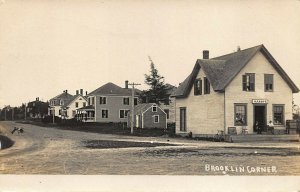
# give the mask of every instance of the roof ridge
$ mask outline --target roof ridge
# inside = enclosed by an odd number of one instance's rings
[[[248,51],[249,49],[260,48],[264,45],[262,44],[248,48],[238,51],[233,52],[223,55],[212,58],[209,60],[219,60],[217,58],[228,56],[232,54],[234,54],[240,52]],[[221,58],[220,60],[222,60]]]

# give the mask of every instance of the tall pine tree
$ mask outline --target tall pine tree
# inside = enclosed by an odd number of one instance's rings
[[[169,101],[169,96],[168,92],[170,88],[165,84],[163,76],[159,75],[158,70],[156,69],[154,64],[150,57],[149,56],[150,63],[151,61],[150,68],[150,73],[149,75],[145,74],[145,82],[150,88],[147,90],[143,91],[143,92],[141,95],[144,102],[154,103],[158,104],[163,103],[167,104]]]

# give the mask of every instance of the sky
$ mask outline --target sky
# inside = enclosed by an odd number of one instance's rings
[[[298,87],[300,87],[300,0],[247,1],[229,0],[202,1],[156,0],[152,1],[140,0],[113,0],[109,1],[87,0],[42,0],[38,1],[28,0],[0,0],[0,109],[6,105],[17,106],[33,100],[38,97],[45,102],[67,89],[69,93],[74,94],[79,89],[90,92],[108,82],[112,82],[123,87],[125,79],[135,83],[142,83],[136,88],[143,89],[149,88],[144,84],[144,74],[149,73],[150,65],[148,55],[152,59],[161,75],[165,77],[165,82],[178,86],[191,72],[196,60],[202,58],[202,50],[210,50],[210,58],[236,51],[238,45],[243,49],[262,44],[265,46]],[[295,102],[300,105],[300,94],[294,94]]]

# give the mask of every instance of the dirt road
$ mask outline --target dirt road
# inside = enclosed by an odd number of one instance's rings
[[[19,124],[12,122],[0,122],[0,131],[15,141],[14,146],[8,149],[0,150],[0,174],[62,174],[66,175],[71,174],[100,175],[104,174],[121,175],[237,175],[300,175],[300,143],[244,143],[240,144],[199,141],[179,139],[136,137],[82,132],[43,127],[26,124]],[[97,141],[101,141],[102,144],[110,141],[113,143],[112,147],[125,143],[130,144],[125,148],[108,148],[100,149],[96,147],[89,148],[85,146],[90,140]],[[20,135],[10,133],[14,126],[23,127],[25,132]],[[134,144],[137,142],[143,142],[148,143],[147,147]],[[152,145],[158,143],[163,143],[163,146],[152,147]],[[167,145],[172,143],[172,147]]]

